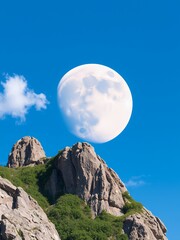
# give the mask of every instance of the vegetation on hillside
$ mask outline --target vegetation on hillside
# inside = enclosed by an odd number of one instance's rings
[[[46,164],[42,164],[33,166],[28,166],[16,168],[11,168],[0,166],[0,176],[7,179],[12,182],[15,186],[20,187],[21,187],[38,202],[38,203],[45,211],[52,203],[51,198],[46,192],[44,188],[45,184],[47,180],[51,174],[54,167],[54,161],[58,155],[50,159],[47,159]]]
[[[51,206],[47,212],[49,219],[54,222],[57,230],[60,234],[62,240],[105,240],[110,238],[115,240],[126,240],[128,239],[126,235],[122,233],[123,220],[119,217],[115,217],[103,211],[100,216],[99,216],[92,220],[91,214],[90,207],[85,204],[83,200],[74,195],[68,194],[59,198],[54,206]]]
[[[51,199],[46,194],[43,188],[46,182],[52,171],[55,157],[51,159],[45,164],[32,167],[23,167],[14,169],[5,167],[0,167],[0,176],[8,179],[16,186],[20,186],[37,201],[47,214],[50,220],[54,223],[59,234],[62,240],[104,240],[108,239],[115,240],[126,240],[128,239],[126,235],[122,233],[123,222],[128,215],[138,212],[142,211],[142,205],[132,199],[130,195],[126,191],[123,195],[125,205],[123,209],[124,215],[121,217],[116,217],[109,214],[104,211],[97,217],[94,219],[92,219],[90,207],[85,204],[83,200],[78,197],[74,195],[68,194],[62,196],[57,199],[56,200],[55,204],[52,204]]]
[[[125,204],[122,210],[124,214],[125,217],[129,215],[131,215],[135,213],[139,213],[141,212],[143,207],[142,204],[134,200],[127,191],[123,193],[123,198],[125,202]]]

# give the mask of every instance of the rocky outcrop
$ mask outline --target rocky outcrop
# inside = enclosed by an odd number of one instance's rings
[[[55,201],[60,195],[68,193],[77,195],[85,201],[91,208],[94,217],[101,213],[103,210],[116,216],[124,216],[123,230],[127,235],[129,240],[167,240],[166,235],[166,229],[163,223],[149,211],[144,208],[137,213],[124,215],[124,208],[125,204],[130,203],[128,199],[124,194],[127,190],[125,186],[116,173],[110,168],[106,164],[95,152],[93,147],[87,143],[78,143],[73,146],[64,148],[50,163],[50,167],[46,176],[47,180],[44,186],[44,192]],[[11,184],[5,180],[0,179],[0,213],[1,219],[0,230],[2,239],[53,239],[55,240],[59,238],[54,227],[47,219],[46,215],[33,199],[29,196],[20,188],[16,188]],[[41,162],[41,158],[45,157],[44,152],[39,142],[35,138],[25,137],[20,140],[15,144],[9,157],[8,163],[10,167],[24,166]]]
[[[12,168],[24,166],[28,165],[32,164],[30,165],[38,164],[42,162],[43,164],[43,158],[46,158],[45,153],[40,143],[36,138],[27,136],[21,139],[15,144],[14,145],[10,154],[9,153],[8,162],[8,167],[12,167]]]
[[[123,193],[127,191],[126,187],[114,171],[108,167],[105,163],[95,152],[93,147],[87,143],[77,143],[72,148],[68,147],[61,151],[55,159],[53,171],[45,187],[51,196],[57,196],[58,194],[69,193],[77,195],[90,205],[90,206],[95,217],[104,210],[114,215],[119,216],[123,215],[123,209],[125,202],[124,203]],[[129,240],[164,240],[168,239],[165,237],[166,229],[162,222],[158,218],[154,216],[147,210],[143,208],[142,212],[128,216],[124,222],[123,230],[128,236]]]
[[[167,230],[164,225],[158,217],[153,216],[151,212],[144,208],[141,214],[135,214],[128,216],[124,222],[124,232],[128,235],[128,239],[131,240],[137,240],[135,239],[142,240],[158,240],[156,239],[163,240],[167,240],[165,234]]]
[[[0,177],[0,239],[3,240],[13,240],[11,239],[18,240],[46,240],[44,239],[53,240],[61,240],[54,226],[48,219],[46,215],[34,199],[27,194],[22,188],[17,188],[13,185],[7,180]]]
[[[90,205],[93,212],[95,216],[104,210],[114,215],[119,216],[123,214],[122,209],[124,202],[122,195],[123,192],[127,191],[124,185],[117,175],[112,169],[108,168],[104,161],[95,153],[93,147],[87,143],[76,143],[72,148],[66,147],[59,155],[56,159],[55,164],[56,174],[54,170],[47,184],[49,190],[49,194],[53,195],[57,195],[58,191],[58,188],[61,184],[61,190],[59,187],[59,191],[66,193],[76,194]],[[58,182],[58,187],[54,183]],[[59,179],[57,182],[57,177],[58,175]]]

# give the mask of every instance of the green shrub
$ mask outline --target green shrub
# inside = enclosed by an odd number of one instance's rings
[[[126,193],[123,193],[123,198],[125,202],[125,204],[122,210],[123,212],[126,216],[134,213],[141,212],[143,207],[141,203],[137,202],[130,196],[128,192],[124,192]]]

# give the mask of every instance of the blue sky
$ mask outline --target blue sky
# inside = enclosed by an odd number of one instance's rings
[[[180,68],[179,64],[180,48],[180,4],[176,1],[156,0],[146,1],[142,0],[124,1],[119,0],[115,1],[60,1],[56,0],[48,1],[0,1],[0,81],[4,82],[14,74],[25,77],[27,86],[31,93],[25,100],[30,110],[24,109],[24,119],[12,117],[12,109],[8,108],[10,115],[7,115],[7,111],[1,109],[4,105],[0,104],[0,154],[1,164],[5,164],[9,153],[13,144],[22,137],[28,135],[36,137],[42,144],[48,156],[54,156],[58,150],[68,145],[70,146],[80,140],[69,133],[61,117],[57,102],[57,86],[61,77],[72,68],[81,64],[92,63],[99,63],[110,67],[122,75],[127,82],[132,92],[134,105],[131,119],[127,127],[118,137],[111,141],[103,144],[92,144],[95,148],[97,153],[116,171],[124,182],[128,184],[128,189],[134,198],[141,202],[164,222],[168,229],[168,237],[172,240],[180,240],[177,234],[179,226],[180,203],[180,180],[179,176],[180,112],[179,108],[180,98],[179,92],[180,84]],[[0,85],[0,99],[5,101],[4,85]],[[47,99],[42,98],[41,92]],[[26,88],[26,93],[30,92]]]

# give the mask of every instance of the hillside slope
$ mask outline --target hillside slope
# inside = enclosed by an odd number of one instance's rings
[[[30,166],[14,168],[0,167],[0,175],[5,178],[9,179],[15,186],[20,186],[37,201],[47,214],[50,220],[54,223],[59,234],[62,240],[66,240],[70,239],[75,240],[87,240],[93,239],[101,240],[112,239],[147,240],[166,239],[166,229],[161,221],[139,203],[133,200],[128,193],[126,188],[123,183],[114,171],[108,167],[105,163],[95,152],[93,147],[87,143],[78,143],[71,147],[67,147],[58,153],[54,158],[48,159],[44,159]]]

